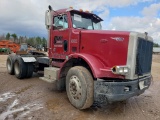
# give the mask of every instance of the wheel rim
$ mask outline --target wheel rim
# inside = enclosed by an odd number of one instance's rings
[[[82,92],[81,83],[78,77],[74,75],[75,76],[71,76],[69,84],[69,91],[73,99],[78,100],[81,98]]]
[[[19,67],[19,63],[17,62],[15,62],[15,67],[14,65],[15,73],[16,74],[18,75],[20,72]]]
[[[11,61],[9,60],[7,60],[7,67],[8,71],[11,71]]]

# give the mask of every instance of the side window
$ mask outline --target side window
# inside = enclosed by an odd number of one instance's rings
[[[61,15],[54,17],[54,30],[60,29],[64,29],[68,28],[68,24],[67,15]]]
[[[64,27],[63,25],[64,28],[68,28],[68,22],[67,15],[64,15]]]

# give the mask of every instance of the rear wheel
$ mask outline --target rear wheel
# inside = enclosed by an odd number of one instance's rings
[[[27,67],[27,71],[26,78],[28,78],[32,77],[34,69],[33,63],[25,63]]]
[[[90,72],[85,68],[81,66],[78,66],[71,68],[68,72],[66,79],[66,89],[69,100],[73,106],[74,106],[79,109],[84,109],[88,108],[92,105],[94,100],[93,95],[93,90],[94,85],[92,76]]]
[[[14,55],[8,55],[8,57],[6,63],[7,70],[9,74],[14,75],[14,64],[16,56]]]
[[[17,78],[22,79],[26,77],[27,71],[27,67],[25,63],[24,62],[21,57],[17,57],[14,64],[14,72]]]

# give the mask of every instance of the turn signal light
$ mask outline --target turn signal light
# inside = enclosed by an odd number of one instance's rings
[[[84,12],[89,13],[90,13],[88,10]]]

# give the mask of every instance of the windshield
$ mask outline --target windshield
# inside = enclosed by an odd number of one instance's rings
[[[84,13],[75,11],[71,11],[72,21],[73,27],[78,29],[82,29],[95,30],[100,30],[102,29],[100,21],[101,22],[102,20],[96,16],[92,14]]]

